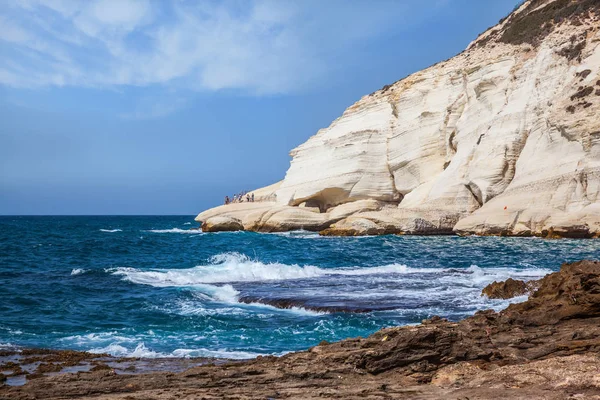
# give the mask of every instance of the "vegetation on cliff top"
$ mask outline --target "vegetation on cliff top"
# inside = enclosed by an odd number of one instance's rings
[[[600,11],[600,2],[597,0],[557,0],[539,8],[546,0],[532,0],[521,13],[510,15],[500,37],[498,38],[500,42],[516,45],[526,43],[537,45],[549,34],[553,31],[555,27],[565,21],[569,21],[573,24],[577,25],[581,24],[581,20],[587,17],[590,12],[596,12]]]

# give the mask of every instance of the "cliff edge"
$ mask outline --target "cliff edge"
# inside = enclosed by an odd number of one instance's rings
[[[393,233],[416,234],[477,234],[560,237],[600,237],[600,54],[600,3],[596,0],[528,0],[498,24],[482,34],[457,56],[409,76],[360,99],[328,127],[321,130],[291,152],[292,160],[284,180],[260,191],[259,201],[222,206],[203,212],[196,218],[206,231],[239,229],[268,232],[301,229],[319,231],[327,235],[358,235]]]

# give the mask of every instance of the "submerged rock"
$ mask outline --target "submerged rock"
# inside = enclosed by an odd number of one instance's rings
[[[262,304],[271,306],[282,309],[291,309],[295,308],[304,309],[310,311],[325,313],[366,313],[376,311],[392,310],[397,308],[397,305],[392,305],[388,306],[380,304],[365,305],[365,304],[358,305],[348,304],[313,304],[309,301],[305,299],[281,298],[266,298],[250,296],[243,296],[238,299],[239,302],[247,304]]]

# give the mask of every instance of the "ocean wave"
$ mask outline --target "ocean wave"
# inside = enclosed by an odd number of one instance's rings
[[[60,341],[72,344],[79,346],[92,346],[98,343],[112,342],[116,341],[123,342],[135,342],[138,340],[131,337],[125,336],[117,331],[106,331],[108,332],[87,333],[89,334],[74,335],[61,338]]]
[[[176,228],[173,228],[169,229],[155,229],[147,230],[144,232],[159,233],[172,233],[191,234],[203,234],[202,230],[196,229],[186,229]]]
[[[75,268],[74,270],[73,268],[70,274],[71,275],[77,275],[82,274],[86,272],[86,270],[81,268]]]
[[[264,263],[253,260],[246,256],[238,253],[225,253],[214,256],[208,261],[212,264],[186,269],[152,270],[141,270],[133,268],[116,268],[112,274],[124,276],[126,280],[136,283],[162,287],[169,286],[194,286],[203,284],[289,280],[312,278],[330,275],[346,275],[350,276],[428,271],[410,269],[405,265],[397,264],[378,267],[354,268],[321,268],[314,266],[307,266],[289,265],[278,263]]]
[[[468,275],[468,279],[475,284],[479,284],[505,277],[535,278],[543,276],[552,271],[545,269],[532,269],[522,270],[507,268],[495,268],[483,269],[474,265],[467,269],[429,268],[412,268],[402,264],[394,264],[372,267],[336,268],[322,268],[315,266],[309,266],[290,265],[279,263],[263,263],[238,253],[222,253],[209,258],[209,265],[202,265],[187,269],[167,269],[143,270],[132,268],[115,268],[112,273],[118,275],[123,275],[125,279],[134,283],[161,287],[178,286],[195,286],[204,284],[273,281],[307,279],[328,276],[353,276],[403,274],[427,274]]]
[[[174,349],[171,353],[159,352],[148,349],[145,344],[142,342],[137,344],[134,349],[129,349],[121,344],[113,343],[104,347],[93,348],[87,351],[96,354],[101,354],[106,353],[116,357],[137,358],[169,358],[173,357],[182,358],[200,357],[228,359],[248,359],[255,358],[260,355],[266,355],[268,354],[243,351],[230,351],[225,349],[213,350],[204,348],[192,349]]]
[[[238,297],[240,293],[232,286],[228,284],[221,286],[204,284],[200,285],[195,285],[194,290],[202,295],[206,295],[210,297],[210,299],[227,303],[237,303]]]
[[[118,232],[122,232],[122,229],[98,229],[102,232],[113,233]]]
[[[313,317],[322,316],[330,314],[329,312],[321,311],[316,311],[307,309],[303,307],[297,306],[286,308],[280,308],[270,305],[257,302],[253,302],[242,304],[255,308],[264,309],[272,312],[283,313],[289,313],[301,316]]]
[[[264,233],[262,234],[279,236],[293,238],[310,239],[327,238],[326,236],[322,236],[315,232],[303,230],[297,230],[293,231],[279,232]]]
[[[505,268],[501,267],[495,268],[481,268],[476,265],[472,265],[464,271],[470,275],[469,280],[476,284],[485,284],[490,283],[495,280],[505,280],[509,278],[517,278],[525,280],[538,279],[552,272],[550,269],[538,268],[519,269],[515,268]]]

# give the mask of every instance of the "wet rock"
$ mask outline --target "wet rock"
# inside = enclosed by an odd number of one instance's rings
[[[396,309],[397,305],[392,305],[388,306],[380,304],[374,304],[370,306],[362,305],[359,306],[350,304],[323,304],[319,303],[318,305],[312,304],[306,299],[271,298],[265,298],[250,296],[242,296],[237,300],[242,303],[249,304],[255,303],[267,305],[282,309],[301,308],[310,311],[329,313],[366,313],[376,311],[382,311]]]
[[[509,316],[524,324],[548,325],[555,324],[560,321],[582,318],[591,318],[600,317],[600,261],[581,261],[570,264],[563,264],[560,271],[546,276],[539,281],[539,287],[529,298],[526,302],[509,306],[502,314]]]
[[[36,373],[41,374],[53,372],[57,372],[61,371],[63,367],[60,364],[56,363],[57,364],[53,363],[49,362],[51,363],[42,363],[37,367],[36,372]]]
[[[482,291],[482,295],[486,295],[489,299],[508,299],[527,294],[535,290],[539,285],[539,281],[530,281],[516,280],[512,278],[509,278],[505,281],[499,282],[495,281],[485,287]]]

